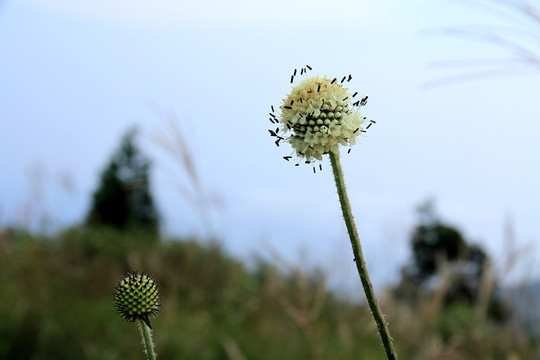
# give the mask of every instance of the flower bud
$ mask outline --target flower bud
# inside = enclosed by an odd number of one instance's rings
[[[159,311],[162,302],[161,289],[155,280],[147,274],[140,273],[136,271],[133,271],[128,274],[116,284],[114,292],[114,309],[124,320],[133,322],[138,319],[142,320],[147,324],[150,329],[152,328],[148,316],[155,317]]]

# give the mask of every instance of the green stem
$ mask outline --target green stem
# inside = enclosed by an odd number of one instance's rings
[[[144,347],[145,353],[147,357],[148,360],[156,360],[157,357],[154,351],[154,346],[152,338],[151,330],[147,325],[142,319],[139,319],[138,322],[139,329],[141,333],[142,340]]]
[[[366,296],[371,311],[377,325],[380,336],[388,359],[398,359],[397,354],[394,348],[393,340],[389,332],[388,327],[378,303],[369,275],[363,253],[359,236],[353,217],[351,208],[346,189],[343,172],[339,158],[339,153],[329,153],[335,181],[344,218],[353,250],[354,259]]]

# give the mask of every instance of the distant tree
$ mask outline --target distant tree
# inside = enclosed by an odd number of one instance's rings
[[[419,223],[414,229],[411,235],[412,263],[402,269],[402,277],[401,282],[395,289],[396,295],[403,299],[414,299],[434,289],[442,279],[445,271],[451,276],[451,280],[445,289],[444,299],[446,304],[461,302],[472,304],[476,302],[480,295],[481,283],[489,262],[489,257],[480,246],[468,243],[457,229],[440,221],[436,215],[432,201],[428,202],[419,207]],[[498,312],[502,309],[495,309],[494,305],[500,306],[492,298],[490,312]]]
[[[468,271],[472,277],[477,278],[480,276],[485,264],[487,257],[484,251],[479,247],[475,245],[469,245],[465,240],[460,232],[455,228],[443,223],[436,217],[433,204],[429,202],[419,207],[420,222],[415,228],[411,236],[411,242],[413,253],[413,270],[416,276],[423,281],[436,274],[440,271],[440,266],[444,266],[449,263],[460,263],[469,270]]]
[[[158,230],[159,221],[153,198],[150,192],[150,181],[149,177],[150,163],[135,144],[136,130],[131,130],[125,135],[119,148],[113,155],[111,161],[102,173],[98,189],[94,191],[92,205],[86,219],[87,225],[103,225],[123,229],[135,227],[154,232]]]

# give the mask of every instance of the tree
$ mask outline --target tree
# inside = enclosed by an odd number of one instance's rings
[[[150,181],[149,176],[150,162],[141,152],[135,143],[136,131],[131,129],[123,138],[121,145],[113,155],[109,164],[102,173],[98,189],[94,191],[92,205],[86,219],[87,225],[103,225],[123,229],[135,227],[157,233],[159,222],[153,198],[150,192]]]
[[[442,285],[444,275],[448,281],[444,286],[444,304],[459,303],[474,304],[479,300],[484,278],[488,269],[489,257],[480,246],[468,243],[463,236],[456,228],[444,223],[436,216],[433,203],[428,202],[419,207],[419,223],[411,233],[412,262],[402,269],[402,278],[400,283],[395,289],[395,293],[398,298],[409,301],[431,292]],[[497,286],[493,283],[489,303],[489,313],[492,318],[502,318],[504,310],[495,295]]]
[[[413,254],[413,271],[415,276],[422,281],[426,281],[431,277],[440,273],[443,266],[454,265],[466,269],[467,277],[479,280],[487,260],[487,256],[483,250],[479,246],[473,245],[469,245],[457,229],[440,221],[435,214],[434,206],[432,202],[428,202],[418,208],[420,219],[420,223],[415,228],[411,236],[411,242]]]

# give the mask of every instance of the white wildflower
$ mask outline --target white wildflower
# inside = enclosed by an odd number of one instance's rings
[[[367,98],[359,99],[355,98],[357,93],[351,94],[342,84],[346,80],[353,78],[349,75],[340,81],[336,78],[332,79],[317,76],[306,78],[297,85],[293,87],[289,95],[283,99],[283,104],[279,107],[282,115],[276,116],[272,111],[270,121],[280,125],[274,130],[270,130],[271,135],[277,137],[276,143],[278,146],[280,141],[285,141],[290,143],[297,157],[305,159],[307,164],[314,160],[322,160],[322,155],[332,152],[339,153],[339,145],[349,146],[355,144],[356,136],[365,131],[362,125],[366,119],[359,112],[359,107],[365,105]],[[302,69],[302,73],[308,70]],[[291,157],[286,156],[288,161]],[[293,74],[291,81],[295,78]]]

